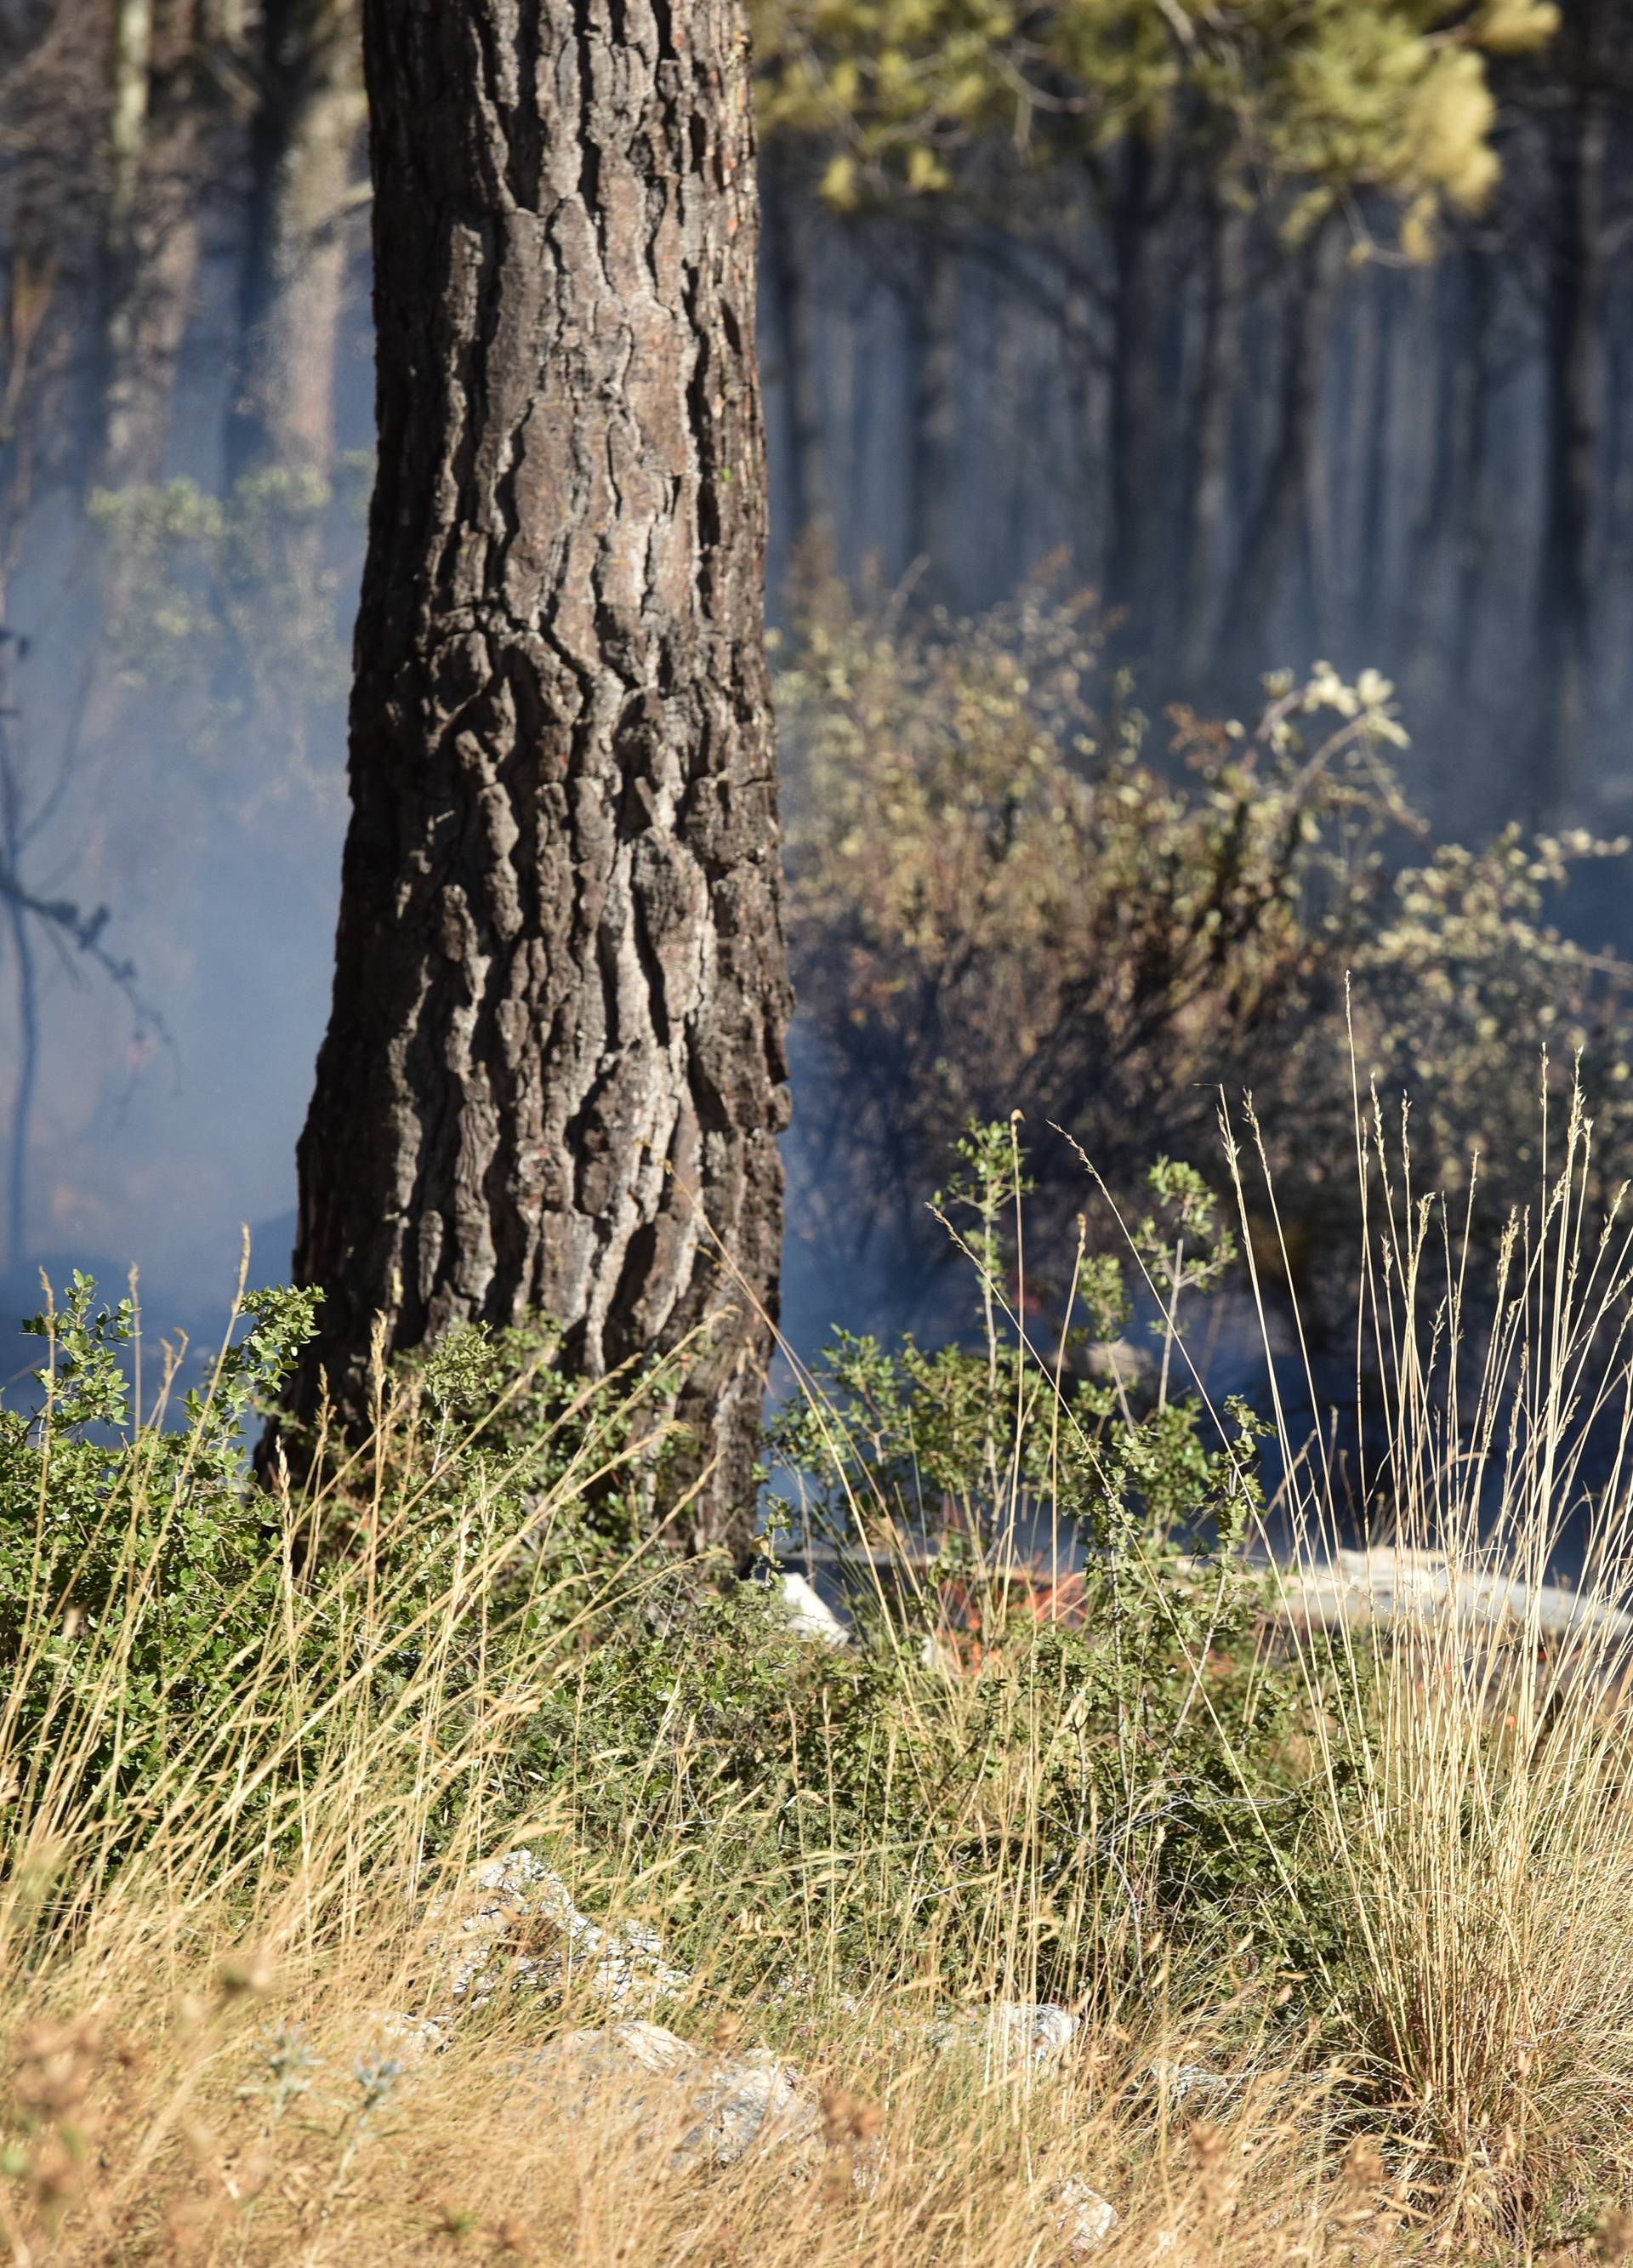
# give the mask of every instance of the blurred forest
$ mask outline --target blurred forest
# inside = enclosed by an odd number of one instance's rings
[[[1242,0],[1210,11],[1183,0],[763,0],[755,29],[762,94],[761,322],[797,982],[791,1322],[820,1329],[836,1277],[880,1309],[963,1116],[1021,1106],[1059,1116],[1117,1169],[1117,1136],[1206,1145],[1217,1081],[1251,1086],[1312,1235],[1349,1152],[1346,1015],[1383,1080],[1422,1082],[1437,1166],[1483,1145],[1526,1187],[1538,1049],[1586,1049],[1612,1164],[1622,1139],[1626,858],[1611,843],[1633,806],[1633,11],[1619,1]],[[371,435],[366,166],[357,28],[350,0],[0,0],[0,1271],[19,1312],[40,1262],[140,1263],[182,1321],[231,1276],[240,1219],[257,1224],[260,1273],[284,1266],[294,1144],[327,1002],[344,793],[344,707]]]

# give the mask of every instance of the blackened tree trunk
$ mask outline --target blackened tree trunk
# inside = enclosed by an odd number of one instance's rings
[[[334,387],[348,262],[345,220],[363,114],[357,0],[266,0],[260,26],[259,101],[251,129],[251,189],[240,287],[239,382],[227,434],[227,474],[232,480],[268,465],[322,475],[328,470],[334,446]]]
[[[195,296],[211,107],[201,92],[195,0],[120,0],[114,12],[108,136],[108,195],[104,251],[99,446],[86,460],[100,483],[114,489],[153,482],[162,475],[176,379]]]
[[[1469,310],[1465,352],[1470,366],[1467,436],[1460,452],[1461,460],[1460,492],[1455,512],[1456,559],[1448,681],[1454,696],[1465,701],[1474,689],[1482,591],[1490,568],[1492,542],[1497,376],[1493,347],[1497,280],[1493,254],[1476,248],[1468,257]]]
[[[1398,412],[1399,313],[1402,278],[1385,271],[1369,280],[1373,313],[1366,335],[1368,371],[1362,394],[1365,416],[1357,420],[1351,445],[1358,455],[1359,495],[1356,611],[1360,649],[1373,658],[1381,652],[1392,582],[1390,569],[1393,550],[1392,481]]]
[[[814,252],[811,223],[814,195],[801,173],[796,146],[786,134],[773,139],[761,168],[766,286],[773,314],[786,422],[789,479],[787,526],[783,534],[791,549],[812,541],[826,554],[833,541],[833,502],[823,412],[818,310],[812,288]]]
[[[754,1440],[778,1271],[787,993],[780,916],[772,726],[763,644],[764,474],[754,340],[757,221],[747,54],[736,0],[365,0],[364,34],[373,174],[379,455],[357,634],[347,837],[332,1016],[299,1155],[298,1278],[325,1291],[319,1339],[293,1392],[307,1417],[327,1386],[350,1425],[366,1424],[371,1333],[380,1318],[387,1351],[416,1344],[467,1318],[504,1325],[540,1312],[563,1327],[565,1357],[587,1376],[702,1333],[677,1407],[700,1450],[688,1538],[744,1544],[753,1520]]]
[[[1284,342],[1277,441],[1254,515],[1249,523],[1225,615],[1218,667],[1222,681],[1245,690],[1262,662],[1264,642],[1307,499],[1309,464],[1317,439],[1329,322],[1342,267],[1342,246],[1335,225],[1328,221],[1302,254],[1294,275]]]
[[[1160,634],[1155,616],[1159,569],[1166,563],[1172,535],[1173,387],[1166,384],[1166,349],[1174,321],[1173,266],[1167,225],[1176,192],[1175,162],[1172,150],[1137,133],[1130,136],[1109,217],[1114,284],[1114,318],[1109,406],[1110,512],[1107,574],[1107,596],[1113,606],[1128,611],[1125,640],[1149,652]]]
[[[1192,399],[1182,514],[1177,659],[1182,687],[1195,699],[1203,688],[1213,647],[1229,495],[1232,429],[1242,384],[1248,291],[1249,213],[1225,182],[1212,199],[1209,214],[1209,276],[1200,363]]]
[[[957,254],[938,234],[928,230],[916,246],[908,303],[908,345],[912,387],[908,453],[908,552],[917,571],[916,590],[923,603],[957,608],[962,591],[959,473],[961,292]]]
[[[1571,99],[1550,122],[1548,160],[1554,202],[1548,250],[1546,341],[1547,415],[1544,517],[1537,587],[1538,712],[1528,762],[1527,816],[1538,826],[1556,819],[1579,785],[1590,693],[1593,603],[1594,495],[1602,400],[1602,321],[1607,267],[1604,210],[1608,120],[1596,78],[1600,11],[1592,4],[1578,4],[1568,15],[1569,58],[1578,81]]]
[[[1392,644],[1410,712],[1426,711],[1447,658],[1460,650],[1460,628],[1441,602],[1445,562],[1455,558],[1470,519],[1470,484],[1482,364],[1486,351],[1489,290],[1488,261],[1478,251],[1466,247],[1425,279],[1429,303],[1424,358],[1435,357],[1435,375],[1428,475],[1421,481],[1419,507],[1412,521]]]

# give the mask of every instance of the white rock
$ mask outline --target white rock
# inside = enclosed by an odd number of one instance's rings
[[[1085,1349],[1085,1364],[1090,1376],[1097,1381],[1128,1388],[1144,1385],[1155,1378],[1159,1366],[1154,1351],[1122,1336],[1115,1340],[1092,1343]]]
[[[816,2145],[823,2124],[820,2109],[797,2073],[767,2051],[753,2051],[734,2058],[710,2058],[671,2032],[651,2022],[629,2021],[575,2031],[527,2058],[517,2075],[530,2093],[542,2086],[558,2107],[575,2118],[592,2114],[601,2132],[614,2134],[642,2157],[659,2157],[670,2173],[680,2176],[708,2163],[730,2167],[753,2152]]]
[[[963,2045],[979,2048],[1003,2069],[1026,2066],[1041,2069],[1059,2063],[1080,2029],[1080,2020],[1061,2004],[1000,2001],[987,2008],[961,2011],[941,2020],[931,2029],[931,2045],[945,2049]]]
[[[698,2118],[681,2143],[680,2154],[692,2163],[706,2155],[722,2167],[735,2163],[751,2150],[813,2143],[822,2128],[821,2112],[793,2068],[762,2049],[709,2066],[693,2102]]]
[[[513,2065],[519,2091],[535,2102],[541,2090],[559,2113],[576,2120],[593,2113],[598,2134],[646,2158],[664,2146],[674,2149],[684,2129],[687,2091],[696,2085],[702,2062],[696,2050],[661,2026],[638,2021],[574,2031]]]
[[[1633,1634],[1633,1616],[1605,1600],[1554,1585],[1530,1585],[1512,1572],[1456,1561],[1442,1551],[1389,1545],[1335,1550],[1329,1560],[1285,1568],[1275,1578],[1278,1609],[1289,1619],[1327,1625],[1365,1623],[1406,1624],[1414,1627],[1448,1616],[1460,1627],[1566,1637],[1600,1631],[1619,1638]]]
[[[1051,2232],[1063,2244],[1068,2258],[1082,2258],[1097,2250],[1118,2228],[1121,2217],[1114,2207],[1080,2176],[1071,2176],[1056,2184],[1048,2195]]]
[[[1172,2102],[1177,2104],[1190,2099],[1219,2101],[1235,2092],[1242,2083],[1239,2078],[1211,2072],[1204,2066],[1156,2058],[1149,2066],[1150,2076]]]
[[[365,2025],[369,2044],[374,2051],[394,2060],[405,2070],[417,2068],[446,2049],[449,2038],[447,2026],[431,2018],[393,2011],[369,2011]]]
[[[500,1991],[549,1990],[571,1985],[621,2012],[686,1988],[689,1976],[666,1962],[658,1934],[639,1923],[608,1932],[578,1911],[560,1876],[528,1851],[519,1849],[471,1869],[459,1891],[434,1901],[430,1912],[449,1914],[453,1924],[445,1941],[439,1933],[429,1948],[447,1961],[445,1984],[452,2014],[483,2006]]]
[[[848,1646],[851,1641],[850,1631],[806,1578],[794,1572],[783,1572],[776,1580],[791,1626],[800,1635],[819,1643],[834,1646]]]

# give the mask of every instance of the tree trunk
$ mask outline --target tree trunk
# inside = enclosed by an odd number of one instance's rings
[[[1062,477],[1070,501],[1069,542],[1071,570],[1080,584],[1104,585],[1109,563],[1104,446],[1097,410],[1105,390],[1100,378],[1107,358],[1098,336],[1093,298],[1079,278],[1068,277],[1062,293],[1060,332],[1056,358],[1062,373],[1068,442]],[[1079,242],[1088,237],[1093,223],[1076,199],[1069,225]]]
[[[1126,643],[1149,652],[1161,635],[1155,620],[1155,563],[1163,556],[1172,530],[1168,515],[1172,389],[1165,385],[1165,344],[1173,318],[1173,281],[1166,225],[1173,191],[1171,158],[1137,132],[1129,138],[1110,225],[1114,285],[1114,320],[1109,403],[1110,525],[1107,550],[1107,595],[1112,606],[1127,610]]]
[[[152,483],[162,476],[175,383],[194,297],[199,258],[205,123],[196,85],[193,0],[121,0],[114,16],[108,133],[109,182],[104,259],[100,441],[92,459],[96,477],[107,488]]]
[[[1371,334],[1368,382],[1362,393],[1366,416],[1357,423],[1354,444],[1360,456],[1357,594],[1357,644],[1374,663],[1381,655],[1390,583],[1392,475],[1397,418],[1396,382],[1399,277],[1386,272],[1370,278],[1371,295],[1375,302]]]
[[[1475,247],[1468,256],[1470,308],[1465,351],[1470,368],[1467,435],[1454,523],[1457,533],[1449,678],[1452,694],[1461,704],[1475,692],[1482,594],[1489,566],[1493,534],[1494,437],[1496,383],[1492,349],[1497,280],[1493,254]]]
[[[1264,659],[1263,648],[1285,567],[1296,542],[1307,494],[1307,467],[1316,442],[1328,329],[1342,266],[1342,240],[1330,222],[1304,253],[1296,275],[1284,335],[1276,446],[1256,511],[1248,528],[1225,619],[1219,664],[1240,689]]]
[[[357,0],[267,0],[261,26],[261,97],[251,134],[251,189],[239,304],[239,388],[227,427],[227,470],[230,482],[267,465],[322,475],[329,469],[334,446],[334,387],[348,262],[345,219],[364,107]]]
[[[1446,659],[1458,650],[1460,632],[1450,611],[1456,594],[1443,592],[1445,561],[1454,553],[1467,518],[1481,361],[1485,350],[1484,268],[1477,251],[1467,249],[1445,257],[1430,282],[1431,301],[1424,345],[1435,365],[1429,467],[1417,484],[1420,502],[1410,528],[1392,644],[1409,714],[1428,714],[1437,684],[1444,682]]]
[[[129,229],[136,202],[141,161],[146,138],[153,31],[153,0],[115,0],[111,32],[108,143],[109,167],[107,238],[116,254]]]
[[[1232,428],[1242,381],[1247,298],[1248,212],[1230,198],[1228,188],[1215,198],[1210,214],[1210,268],[1203,343],[1192,404],[1182,528],[1178,660],[1182,688],[1193,698],[1202,692],[1213,646],[1229,490]]]
[[[319,1338],[293,1391],[298,1413],[319,1407],[321,1372],[347,1425],[366,1425],[371,1334],[379,1318],[389,1352],[473,1318],[504,1326],[540,1313],[563,1327],[565,1359],[588,1377],[701,1334],[676,1410],[698,1447],[688,1540],[744,1545],[753,1529],[754,1447],[780,1254],[787,992],[780,915],[772,721],[763,644],[764,475],[754,341],[757,218],[747,53],[736,0],[581,0],[551,11],[504,0],[364,0],[365,63],[371,126],[379,454],[357,633],[346,845],[333,1008],[299,1158],[298,1280],[325,1289]]]
[[[810,538],[827,550],[833,538],[832,486],[827,456],[820,356],[821,351],[811,274],[813,247],[802,223],[809,196],[786,136],[774,139],[761,169],[764,181],[764,271],[774,323],[784,407],[790,475],[788,523],[780,541],[792,553]]]
[[[196,0],[122,0],[116,13],[109,131],[110,179],[105,241],[98,444],[87,455],[94,481],[109,491],[151,487],[163,479],[184,346],[195,306],[202,246],[202,212],[217,111],[200,89]],[[83,688],[70,730],[70,751],[112,747],[119,742],[129,696],[110,645],[99,636],[90,643]],[[133,600],[140,565],[129,548],[115,539],[102,558],[98,594],[100,630],[116,634]]]
[[[916,588],[922,601],[956,609],[962,593],[958,480],[960,433],[960,282],[956,253],[931,231],[918,241],[908,317],[912,427],[908,445],[908,559],[920,570]]]
[[[1528,815],[1534,824],[1547,824],[1568,804],[1579,781],[1587,725],[1592,650],[1594,485],[1601,407],[1601,331],[1606,268],[1603,209],[1608,121],[1591,74],[1593,16],[1578,30],[1580,90],[1551,128],[1549,158],[1553,192],[1546,324],[1547,425],[1544,519],[1537,586],[1538,712],[1527,769]]]

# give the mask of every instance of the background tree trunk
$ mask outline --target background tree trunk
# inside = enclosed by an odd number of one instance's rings
[[[754,359],[756,209],[747,53],[735,0],[585,0],[548,11],[500,0],[365,0],[365,57],[372,140],[379,456],[358,628],[346,848],[333,1008],[299,1158],[298,1280],[325,1287],[320,1336],[294,1395],[309,1417],[327,1381],[346,1420],[366,1422],[371,1330],[381,1317],[388,1351],[415,1344],[467,1318],[508,1325],[538,1311],[564,1327],[566,1359],[588,1376],[704,1331],[677,1406],[707,1469],[688,1506],[688,1540],[745,1544],[752,1530],[755,1436],[780,1250],[787,995],[780,916],[772,722],[763,646],[764,456]]]
[[[1256,648],[1272,618],[1287,560],[1296,541],[1308,490],[1308,463],[1316,441],[1330,316],[1342,264],[1342,244],[1337,227],[1327,221],[1301,256],[1292,279],[1284,339],[1276,446],[1253,519],[1247,527],[1225,622],[1217,669],[1223,682],[1248,687],[1262,662]]]
[[[1365,415],[1357,423],[1354,445],[1357,450],[1357,583],[1354,611],[1359,650],[1373,659],[1382,652],[1392,584],[1394,465],[1400,396],[1410,400],[1410,388],[1397,385],[1401,300],[1405,279],[1387,273],[1366,280],[1375,298],[1362,403]]]
[[[788,479],[787,525],[782,537],[791,554],[809,539],[827,552],[834,541],[833,497],[822,405],[820,330],[811,276],[817,253],[813,195],[798,166],[797,147],[786,135],[774,141],[761,166],[765,254],[763,268],[773,320],[786,422]]]
[[[922,603],[958,609],[961,593],[961,534],[958,478],[962,427],[960,396],[961,294],[957,254],[932,228],[925,227],[914,247],[908,304],[911,401],[908,459],[908,558],[910,569],[923,566],[914,586]]]
[[[1546,340],[1547,428],[1544,513],[1537,586],[1538,714],[1525,794],[1532,823],[1547,825],[1570,799],[1578,782],[1588,718],[1592,660],[1594,493],[1601,412],[1602,317],[1605,286],[1604,194],[1608,122],[1595,81],[1598,9],[1580,4],[1566,18],[1578,84],[1573,100],[1549,124],[1549,170],[1554,210],[1548,252]]]
[[[168,328],[154,299],[173,298],[165,271],[171,263],[150,207],[155,187],[148,158],[152,107],[156,26],[154,0],[115,0],[110,29],[109,104],[107,132],[107,193],[104,234],[98,440],[88,460],[93,477],[111,488],[155,479],[163,447],[169,373],[155,372],[152,360],[161,342],[151,334]]]
[[[1207,294],[1199,367],[1191,403],[1179,574],[1180,594],[1177,655],[1181,687],[1195,698],[1205,682],[1213,646],[1219,576],[1229,504],[1232,427],[1241,385],[1248,294],[1249,213],[1232,200],[1229,184],[1210,202]]]
[[[1466,703],[1475,688],[1476,641],[1481,622],[1480,593],[1489,566],[1493,513],[1493,440],[1495,383],[1493,339],[1496,318],[1497,277],[1490,257],[1476,250],[1469,259],[1470,309],[1464,350],[1472,370],[1467,407],[1468,424],[1456,524],[1456,563],[1448,674],[1450,685],[1460,701]]]
[[[1107,597],[1113,607],[1128,609],[1122,643],[1148,654],[1160,643],[1162,626],[1156,622],[1157,571],[1172,541],[1173,389],[1166,382],[1168,342],[1174,321],[1174,274],[1168,225],[1175,193],[1173,151],[1137,133],[1131,136],[1116,183],[1109,225],[1114,284],[1114,312],[1109,406],[1110,525],[1107,541]]]
[[[251,183],[239,306],[240,384],[227,431],[228,481],[269,463],[293,471],[327,473],[334,448],[334,387],[348,261],[345,212],[354,184],[354,162],[364,112],[357,0],[266,0],[261,27],[261,98],[251,131]]]
[[[188,327],[195,310],[202,244],[203,212],[219,116],[205,85],[197,0],[155,0],[141,147],[135,154],[134,203],[118,217],[121,265],[111,330],[104,478],[112,486],[157,482],[164,476],[175,395]]]

